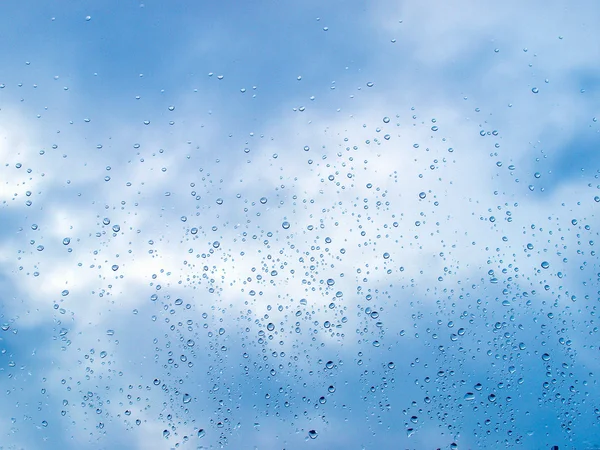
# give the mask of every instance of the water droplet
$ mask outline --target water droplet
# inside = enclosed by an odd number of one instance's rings
[[[548,269],[550,264],[546,261],[544,261],[541,263],[541,267],[544,269]]]
[[[285,229],[289,229],[290,227],[290,223],[286,221],[285,220],[282,224],[282,228]]]
[[[183,395],[183,403],[186,404],[190,403],[192,398],[189,394],[188,394],[187,393]]]
[[[531,91],[535,94],[537,94],[539,91],[540,90],[536,87],[533,87]]]
[[[308,436],[312,439],[316,439],[318,435],[318,433],[313,429],[308,432]]]

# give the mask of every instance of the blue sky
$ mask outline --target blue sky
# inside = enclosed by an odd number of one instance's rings
[[[281,2],[247,3],[147,2],[4,2],[1,18],[0,111],[0,333],[0,448],[67,448],[146,449],[197,448],[533,448],[583,448],[597,446],[599,341],[595,315],[598,290],[597,238],[600,47],[597,26],[600,9],[594,2],[464,2]]]

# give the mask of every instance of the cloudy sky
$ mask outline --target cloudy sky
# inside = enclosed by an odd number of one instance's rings
[[[600,447],[600,369],[597,306],[600,296],[600,270],[594,244],[598,242],[600,194],[600,5],[592,1],[466,1],[142,2],[7,1],[1,5],[0,31],[0,449],[161,449],[182,448],[283,449],[577,448]]]

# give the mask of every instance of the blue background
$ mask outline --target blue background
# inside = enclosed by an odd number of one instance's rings
[[[597,310],[599,273],[595,247],[598,233],[600,62],[600,8],[595,1],[472,2],[451,2],[79,2],[3,2],[0,15],[0,365],[0,448],[65,448],[150,449],[191,448],[552,448],[596,449],[600,413]]]

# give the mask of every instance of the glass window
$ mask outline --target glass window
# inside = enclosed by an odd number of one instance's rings
[[[0,448],[15,449],[434,449],[518,448],[529,449],[588,449],[600,447],[599,327],[600,267],[597,254],[600,198],[600,5],[593,1],[412,1],[120,2],[25,2],[5,0],[0,9]]]

